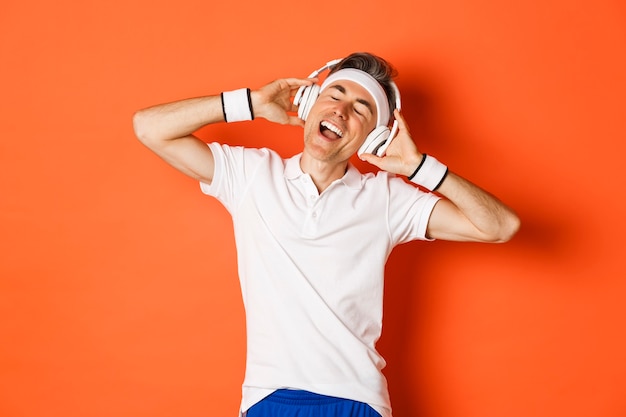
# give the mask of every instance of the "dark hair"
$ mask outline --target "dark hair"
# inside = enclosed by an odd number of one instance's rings
[[[357,52],[351,54],[343,59],[331,69],[330,74],[344,68],[354,68],[366,72],[376,79],[382,87],[387,96],[391,113],[396,107],[396,101],[395,92],[392,86],[393,78],[397,76],[397,71],[392,65],[382,58],[370,53],[364,52]]]

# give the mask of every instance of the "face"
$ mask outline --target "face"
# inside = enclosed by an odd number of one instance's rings
[[[377,111],[373,98],[364,87],[352,81],[344,80],[338,80],[324,89],[311,109],[305,124],[305,154],[317,160],[328,162],[345,162],[358,150],[369,133],[376,127]]]

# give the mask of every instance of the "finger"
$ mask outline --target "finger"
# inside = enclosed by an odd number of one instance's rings
[[[299,91],[305,87],[308,87],[312,85],[316,82],[315,79],[297,79],[295,84],[288,84],[290,88],[290,97],[295,97]]]
[[[317,78],[287,78],[283,80],[293,89],[294,88],[298,88],[302,86],[306,86],[311,85],[316,82],[317,82]]]
[[[362,160],[378,167],[382,158],[370,153],[365,153],[361,155],[358,157]]]
[[[398,123],[399,130],[407,131],[408,132],[409,131],[408,127],[404,118],[398,109],[394,109],[394,116]]]

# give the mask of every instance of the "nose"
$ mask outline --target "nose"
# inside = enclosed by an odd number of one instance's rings
[[[335,114],[345,120],[348,113],[349,112],[348,103],[344,101],[338,101],[335,103],[334,112]]]

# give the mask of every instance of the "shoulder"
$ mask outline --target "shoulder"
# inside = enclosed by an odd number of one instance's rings
[[[235,170],[240,167],[249,171],[250,167],[258,167],[264,165],[284,165],[285,161],[276,151],[268,148],[252,148],[240,146],[234,146],[212,142],[208,144],[213,154],[216,161],[216,166],[218,169]]]
[[[391,193],[413,193],[418,189],[413,185],[408,183],[403,178],[399,177],[392,173],[381,170],[376,172],[369,172],[360,174],[360,179],[363,187],[368,188],[384,189]]]
[[[423,190],[399,176],[385,171],[379,171],[362,175],[363,185],[363,189],[373,192],[377,198],[385,198],[390,207],[394,207],[403,210],[411,210],[415,208],[431,210],[435,202],[441,198],[436,195]]]
[[[278,175],[282,175],[284,162],[278,153],[268,148],[251,148],[240,146],[234,146],[213,142],[208,144],[214,156],[215,170],[212,185],[201,184],[203,193],[216,196],[228,196],[237,194],[238,190],[245,190],[253,182],[267,181]]]
[[[221,155],[227,158],[246,158],[261,159],[280,158],[277,152],[268,148],[250,148],[242,146],[234,146],[213,142],[208,144],[208,145],[213,152]]]

